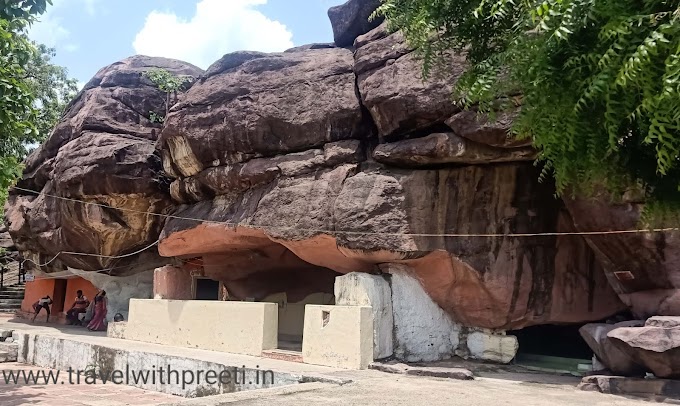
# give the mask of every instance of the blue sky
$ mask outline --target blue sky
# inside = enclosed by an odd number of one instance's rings
[[[55,63],[67,67],[71,76],[84,84],[102,67],[131,55],[140,54],[170,57],[184,60],[205,68],[225,53],[244,49],[268,52],[282,51],[290,47],[315,42],[332,42],[332,30],[326,12],[332,6],[340,4],[345,0],[53,0],[53,5],[29,33],[33,40],[57,48]]]

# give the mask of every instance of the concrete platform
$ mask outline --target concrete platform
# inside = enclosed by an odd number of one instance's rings
[[[68,385],[51,385],[35,388],[46,396],[61,397],[57,403],[42,404],[88,404],[100,406],[118,406],[130,404],[153,404],[188,406],[248,405],[310,405],[317,404],[344,405],[410,405],[414,404],[443,405],[495,405],[524,406],[528,405],[549,406],[584,404],[591,406],[636,405],[641,401],[601,393],[580,391],[576,387],[579,379],[546,374],[530,374],[506,371],[501,367],[481,364],[473,369],[472,364],[440,363],[436,367],[467,367],[475,372],[476,380],[459,380],[406,375],[389,374],[373,370],[350,371],[277,360],[191,349],[162,346],[108,338],[102,333],[93,333],[81,328],[39,324],[34,325],[0,319],[0,330],[9,329],[18,331],[17,336],[26,337],[32,343],[25,347],[30,353],[37,343],[44,348],[33,355],[35,361],[41,363],[86,363],[97,354],[106,355],[101,359],[106,364],[107,354],[131,364],[140,365],[140,357],[147,362],[157,362],[171,358],[177,369],[215,368],[233,365],[272,370],[289,385],[214,395],[209,391],[199,393],[195,388],[181,394],[193,396],[212,395],[195,399],[168,397],[147,402],[153,392],[140,392],[139,403],[110,394],[112,390],[122,392],[139,390],[128,386],[92,385],[82,389],[105,396],[112,395],[108,399],[91,398]],[[43,355],[52,351],[57,354],[72,354],[67,357]],[[164,387],[152,387],[155,392]]]
[[[298,384],[304,382],[328,382],[338,384],[348,383],[347,379],[333,376],[339,369],[258,357],[130,341],[106,337],[104,332],[96,333],[79,327],[27,324],[20,321],[0,321],[0,330],[14,330],[14,337],[18,345],[18,361],[22,363],[65,371],[70,368],[75,371],[95,371],[100,380],[113,377],[114,371],[123,373],[125,383],[138,388],[187,397],[197,397],[257,389]],[[142,371],[158,371],[145,382],[135,376]],[[216,375],[225,372],[222,379],[212,378],[208,380],[206,374],[214,370]],[[164,371],[173,370],[178,374],[159,372],[161,366]]]

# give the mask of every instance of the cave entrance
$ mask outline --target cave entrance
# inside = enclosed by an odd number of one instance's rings
[[[193,291],[195,300],[215,301],[219,300],[220,282],[207,278],[194,277],[194,287]]]
[[[322,292],[311,293],[302,300],[296,301],[284,292],[271,295],[263,300],[265,302],[277,303],[278,307],[278,346],[279,350],[298,352],[302,352],[302,346],[304,326],[305,310],[306,305],[335,305],[335,299],[333,294]]]
[[[583,325],[540,325],[507,332],[517,337],[519,344],[519,349],[515,359],[516,364],[538,370],[550,372],[570,373],[576,375],[581,375],[591,367],[593,352],[579,333],[579,329]]]
[[[310,305],[326,305],[335,303],[334,294],[335,277],[341,275],[329,268],[304,261],[284,245],[274,242],[270,238],[253,231],[251,236],[244,236],[224,251],[203,255],[201,260],[202,276],[221,281],[220,296],[224,296],[224,300],[275,303],[278,307],[278,334],[279,350],[301,352],[305,313],[305,306]],[[273,357],[284,356],[273,353]],[[214,284],[212,292],[217,288]]]

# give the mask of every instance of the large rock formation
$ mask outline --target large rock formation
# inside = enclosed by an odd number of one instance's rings
[[[581,322],[601,319],[623,309],[586,243],[578,236],[497,237],[493,234],[573,231],[572,220],[548,184],[538,184],[538,173],[529,161],[535,154],[522,143],[507,142],[506,127],[464,117],[448,100],[451,85],[463,69],[463,58],[451,57],[451,77],[422,82],[419,62],[397,34],[389,34],[382,26],[355,40],[356,52],[341,48],[303,48],[280,54],[237,53],[224,56],[186,93],[185,99],[171,110],[159,141],[166,172],[175,178],[170,193],[179,206],[163,228],[160,254],[202,264],[206,275],[224,282],[234,296],[262,298],[279,290],[301,296],[317,291],[332,292],[332,277],[355,271],[373,272],[377,264],[393,262],[409,264],[431,297],[456,321],[469,326],[506,329],[544,323]],[[479,236],[444,236],[440,234],[473,234]]]
[[[618,349],[608,334],[616,329],[624,327],[641,327],[645,322],[636,320],[613,324],[595,323],[584,325],[580,330],[581,335],[593,351],[598,360],[608,369],[615,374],[627,376],[642,375],[644,371],[642,367],[635,362],[630,355],[625,352]]]
[[[456,326],[506,330],[547,323],[580,323],[603,319],[624,308],[588,244],[581,236],[540,234],[575,231],[572,215],[554,195],[554,186],[538,182],[538,171],[530,161],[535,153],[525,142],[507,138],[509,115],[495,124],[460,111],[450,101],[450,89],[464,69],[464,57],[454,54],[449,60],[449,76],[423,81],[420,75],[421,63],[399,33],[389,34],[382,25],[366,33],[363,19],[352,26],[362,29],[334,27],[351,33],[355,49],[322,45],[306,46],[275,54],[240,52],[228,54],[211,66],[173,106],[162,129],[148,120],[147,111],[160,109],[164,96],[143,80],[140,72],[157,65],[177,74],[199,75],[197,68],[175,61],[135,57],[101,70],[78,97],[46,144],[29,159],[21,187],[46,193],[40,196],[14,191],[8,211],[12,235],[25,253],[39,263],[64,250],[115,256],[134,252],[161,238],[158,249],[118,259],[61,255],[62,265],[89,271],[109,269],[115,274],[137,273],[180,258],[186,269],[201,269],[204,276],[223,282],[232,297],[261,299],[284,291],[291,303],[317,292],[333,293],[334,277],[352,272],[378,272],[386,263],[403,265]],[[466,344],[470,352],[486,352],[506,339],[501,335],[471,333]],[[51,195],[111,205],[117,209],[56,199]],[[362,5],[356,15],[366,18],[365,2],[351,0],[346,7]],[[440,352],[443,357],[457,346],[452,342]],[[171,213],[167,219],[146,212]]]
[[[660,378],[680,378],[680,317],[652,317],[641,327],[625,327],[617,328],[608,333],[609,338],[619,351],[627,355],[636,363]]]
[[[7,215],[10,226],[9,231],[30,266],[46,264],[54,270],[62,270],[68,267],[90,271],[106,270],[113,274],[125,274],[152,269],[156,265],[168,262],[159,256],[155,247],[125,258],[106,258],[132,253],[156,241],[164,219],[146,212],[164,212],[172,205],[162,180],[160,158],[155,152],[155,143],[161,127],[149,120],[149,112],[164,112],[165,95],[143,76],[143,72],[153,68],[164,68],[175,74],[197,76],[201,70],[186,63],[167,59],[136,56],[101,69],[71,103],[62,119],[46,142],[28,157],[22,178],[9,197]],[[100,255],[86,256],[64,253],[53,259],[63,251]]]

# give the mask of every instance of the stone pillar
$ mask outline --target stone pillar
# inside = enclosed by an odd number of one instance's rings
[[[189,300],[193,299],[192,294],[192,279],[190,271],[184,270],[171,266],[154,269],[153,286],[153,295],[154,299],[178,300]]]
[[[397,359],[409,362],[435,361],[452,357],[459,343],[459,328],[442,309],[428,295],[410,267],[398,264],[385,264],[382,270],[391,273],[392,303],[394,318],[394,354]]]
[[[393,333],[394,325],[391,288],[385,277],[360,273],[350,273],[336,278],[334,288],[336,306],[371,306],[373,315],[373,342],[374,350],[373,355],[374,359],[383,359],[393,355]]]

